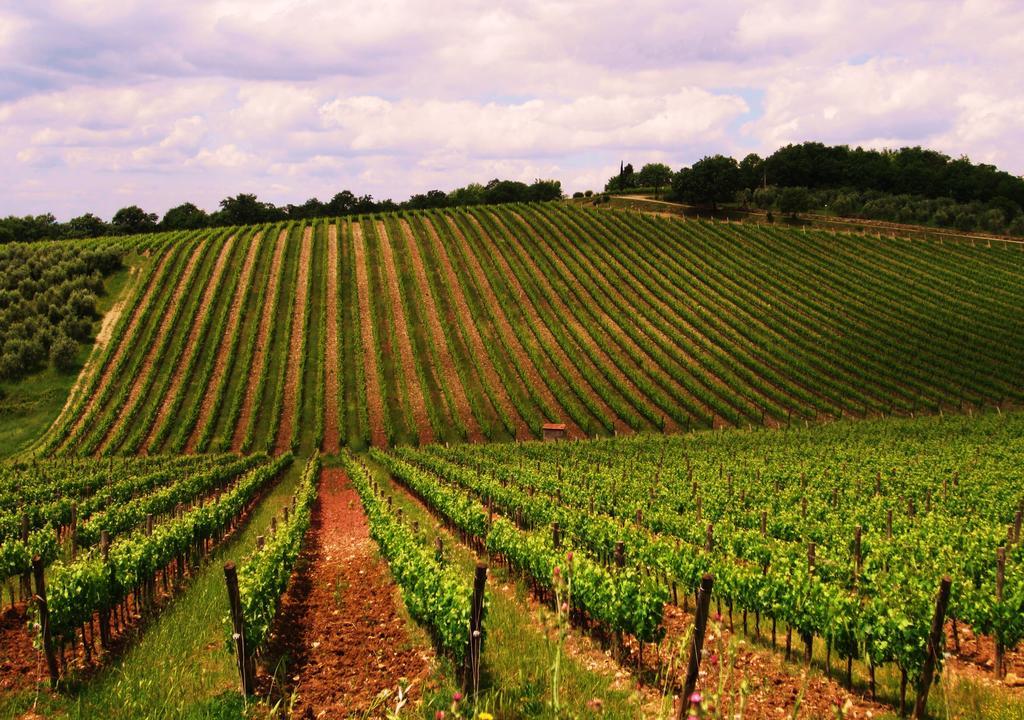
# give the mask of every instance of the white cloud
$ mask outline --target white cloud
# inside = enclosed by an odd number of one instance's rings
[[[344,189],[394,197],[496,177],[559,177],[569,190],[600,187],[623,158],[637,165],[658,159],[677,167],[710,153],[770,152],[780,144],[808,139],[869,145],[922,144],[1024,173],[1024,80],[1018,55],[1024,43],[1024,4],[1010,0],[906,0],[896,12],[887,0],[785,0],[756,4],[741,0],[637,1],[627,12],[614,0],[452,0],[440,3],[394,0],[368,4],[345,0],[180,0],[174,5],[136,0],[44,0],[0,7],[0,158],[10,178],[0,213],[55,211],[61,218],[91,210],[110,215],[124,199],[116,190],[139,193],[135,201],[157,212],[188,199],[210,208],[229,193],[256,192],[276,202],[298,202]]]

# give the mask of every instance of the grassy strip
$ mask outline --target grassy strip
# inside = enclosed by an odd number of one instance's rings
[[[339,220],[339,258],[340,268],[339,273],[341,298],[340,302],[340,319],[341,359],[343,371],[343,424],[345,443],[354,449],[364,449],[370,445],[370,435],[368,415],[366,370],[358,296],[358,287],[353,246],[353,223],[349,220]],[[349,332],[345,333],[342,328],[348,328]]]
[[[273,319],[264,349],[262,362],[251,402],[251,413],[239,448],[241,452],[250,452],[257,436],[261,437],[264,447],[273,441],[275,430],[273,421],[277,416],[271,408],[279,407],[283,397],[284,386],[283,377],[287,367],[288,343],[290,337],[293,313],[288,311],[294,300],[294,288],[298,267],[298,258],[301,251],[301,227],[292,222],[287,229],[288,235],[280,273],[280,284],[274,296]]]
[[[263,547],[259,547],[238,565],[238,579],[244,630],[244,644],[248,653],[256,653],[264,644],[271,628],[283,593],[286,589],[306,532],[310,524],[311,508],[316,498],[321,466],[319,455],[315,453],[305,466],[293,496],[290,515],[286,509],[284,521],[272,525],[272,531]],[[231,627],[227,626],[229,644],[231,641]]]

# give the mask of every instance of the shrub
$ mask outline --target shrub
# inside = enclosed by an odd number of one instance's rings
[[[50,352],[50,359],[56,369],[66,373],[75,371],[78,351],[78,345],[72,338],[60,333],[51,345]]]

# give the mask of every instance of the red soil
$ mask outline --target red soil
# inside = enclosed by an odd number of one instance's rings
[[[459,321],[468,336],[471,351],[479,364],[483,376],[482,381],[492,389],[496,401],[504,415],[511,419],[517,440],[532,440],[532,433],[512,402],[486,350],[482,339],[463,292],[463,288],[456,275],[447,251],[430,219],[425,219],[424,223],[445,277],[445,282],[452,295],[453,302],[459,314]]]
[[[559,257],[553,255],[552,262],[570,279],[570,283],[578,295],[583,292],[584,301],[589,303],[608,325],[616,329],[616,336],[620,343],[628,347],[631,353],[642,357],[646,355],[654,372],[647,372],[653,379],[657,376],[661,378],[665,384],[671,386],[678,395],[689,398],[693,403],[702,408],[710,415],[713,411],[704,403],[692,395],[680,384],[663,371],[654,359],[623,330],[620,323],[600,309],[596,301],[582,284]],[[546,218],[541,218],[563,246],[568,247],[573,245],[561,232],[558,228],[548,222]],[[617,298],[618,302],[629,309],[630,305],[612,285],[604,282],[602,287],[606,288],[609,294]],[[594,276],[603,279],[602,275],[591,266]],[[637,317],[638,313],[634,312],[632,316]],[[666,429],[671,429],[667,422]]]
[[[407,321],[401,295],[390,238],[382,221],[377,221],[376,226],[388,299],[391,305],[395,326],[395,340],[397,345],[399,364],[417,428],[420,446],[434,441],[434,435],[427,410],[423,389],[416,368],[416,362],[409,335]]]
[[[34,687],[47,678],[47,668],[42,654],[35,649],[26,626],[28,621],[24,603],[19,603],[12,608],[6,608],[0,615],[0,693],[12,692]]]
[[[546,418],[547,422],[561,422],[566,424],[567,434],[572,438],[585,437],[585,434],[568,414],[555,397],[548,386],[547,381],[561,382],[560,378],[552,377],[545,378],[536,367],[515,334],[501,304],[490,285],[482,267],[460,229],[450,215],[446,217],[454,236],[468,259],[468,268],[473,275],[482,294],[482,301],[490,307],[505,343],[517,358],[518,364],[526,374],[526,379],[553,413],[557,413],[560,417]]]
[[[324,362],[325,377],[324,426],[323,451],[328,454],[337,454],[340,450],[340,398],[338,322],[338,243],[337,226],[333,224],[328,228],[328,239],[326,297],[326,335],[325,339],[326,355]]]
[[[369,292],[369,285],[362,228],[358,223],[353,223],[353,261],[355,268],[361,335],[364,357],[369,425],[372,445],[383,448],[389,445],[384,423],[385,411],[379,371],[377,365],[377,357]]]
[[[262,243],[263,233],[259,232],[253,239],[243,265],[240,278],[233,298],[223,336],[219,342],[213,367],[206,390],[202,395],[200,411],[193,429],[185,445],[185,453],[192,453],[212,415],[216,398],[216,389],[222,381],[229,358],[228,352],[232,339],[236,335],[240,323],[243,304],[248,293],[255,261]]]
[[[324,469],[307,539],[282,604],[269,648],[270,666],[275,658],[288,657],[286,682],[296,698],[291,717],[307,718],[360,716],[371,708],[381,691],[396,690],[399,677],[414,683],[410,694],[415,702],[431,669],[432,652],[414,642],[409,636],[386,564],[378,558],[358,496],[342,469]],[[393,700],[383,706],[394,707]]]
[[[632,429],[622,421],[585,379],[574,362],[567,356],[550,330],[537,311],[502,252],[499,250],[494,253],[503,277],[508,281],[519,305],[526,315],[531,325],[542,337],[546,345],[553,349],[558,367],[569,374],[572,383],[585,392],[599,408],[603,417],[612,419],[613,425],[618,435],[632,434]],[[546,364],[546,370],[553,378],[558,371],[549,360]],[[500,218],[492,214],[492,221],[500,227],[505,227]],[[556,314],[560,314],[563,309],[552,309]],[[472,221],[479,227],[476,217],[471,217]]]
[[[185,371],[191,357],[199,350],[199,336],[203,323],[209,312],[219,288],[227,262],[235,242],[236,238],[233,234],[224,244],[218,256],[211,276],[205,288],[195,315],[178,364],[174,371],[170,384],[161,402],[157,415],[140,448],[140,454],[145,455],[151,450],[150,446],[161,427],[165,423],[170,412],[173,400],[185,380]]]
[[[640,388],[619,368],[608,354],[605,348],[610,346],[610,341],[603,342],[591,335],[590,331],[579,322],[573,313],[567,310],[564,315],[566,321],[574,328],[577,335],[586,342],[587,346],[604,368],[612,374],[621,385],[625,387],[633,398],[646,400],[646,396]],[[529,270],[546,289],[548,294],[557,298],[557,294],[531,255],[525,249],[514,235],[512,240],[520,246],[521,254]],[[666,430],[678,430],[679,428],[671,419],[666,417]],[[539,242],[536,237],[531,230],[531,234],[535,242]],[[622,358],[628,360],[624,353]]]
[[[246,384],[245,394],[240,414],[232,438],[232,452],[240,451],[257,400],[256,391],[263,365],[266,361],[269,341],[272,328],[280,283],[279,281],[284,252],[287,244],[288,230],[282,230],[279,235],[267,281],[272,289],[263,306],[255,349]]]
[[[406,220],[402,218],[400,222],[426,315],[427,326],[431,334],[431,341],[440,358],[441,379],[451,391],[456,409],[467,428],[469,442],[481,442],[485,439],[478,422],[472,411],[452,354],[447,342],[434,298],[431,291],[418,245]]]
[[[176,284],[166,312],[140,365],[136,371],[128,394],[123,404],[117,411],[123,416],[132,410],[141,397],[144,386],[156,362],[162,339],[171,333],[175,318],[170,308],[177,308],[181,302],[189,281],[194,273],[201,257],[207,248],[207,242],[200,242],[192,252]],[[115,422],[111,424],[96,449],[95,456],[100,457],[121,424]]]
[[[308,226],[304,230],[300,254],[296,291],[294,303],[281,416],[275,443],[275,453],[282,454],[290,450],[295,420],[299,408],[295,407],[300,384],[302,382],[300,361],[307,334],[306,319],[307,319],[308,285],[312,247],[312,227]]]

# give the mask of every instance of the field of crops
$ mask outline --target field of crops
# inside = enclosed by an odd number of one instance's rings
[[[705,427],[783,426],[826,419],[947,411],[1021,400],[1024,288],[1019,252],[998,247],[965,247],[749,225],[696,222],[557,205],[536,205],[372,217],[314,224],[232,229],[140,239],[151,252],[113,331],[114,341],[89,365],[69,405],[35,449],[46,455],[107,455],[223,451],[309,452],[443,441],[538,438],[544,422],[565,422],[570,438]]]
[[[880,717],[923,699],[933,670],[951,668],[960,686],[942,677],[927,707],[954,716],[1018,717],[1024,698],[1011,686],[1024,672],[1024,551],[1020,536],[1024,489],[1024,252],[997,245],[953,245],[774,226],[697,221],[552,203],[404,213],[86,241],[82,247],[119,253],[130,270],[66,404],[47,431],[0,468],[0,579],[8,608],[0,617],[0,716],[239,717],[240,689],[296,716],[553,717],[672,717],[697,688],[704,717]],[[698,673],[690,654],[706,620],[708,655]],[[550,422],[564,423],[569,442],[536,442]]]
[[[584,443],[442,447],[373,452],[373,457],[440,517],[486,545],[489,555],[550,589],[554,570],[573,551],[574,608],[586,624],[633,637],[640,645],[665,639],[665,605],[695,594],[704,573],[712,573],[719,612],[742,612],[744,631],[769,631],[775,646],[777,626],[784,627],[787,656],[795,635],[809,660],[815,639],[825,644],[829,655],[846,665],[846,683],[852,686],[854,660],[865,671],[864,683],[874,690],[876,672],[891,668],[906,682],[916,683],[928,653],[928,637],[936,594],[943,576],[953,580],[949,604],[950,634],[965,625],[996,640],[996,673],[1004,673],[1005,653],[1024,639],[1024,573],[1021,531],[1024,418],[1020,414],[971,420],[873,421],[782,433],[734,432],[671,437],[650,436]]]

